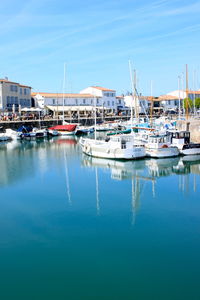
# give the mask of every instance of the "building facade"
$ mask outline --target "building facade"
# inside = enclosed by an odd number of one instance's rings
[[[34,98],[36,106],[42,109],[46,108],[53,111],[71,110],[72,111],[83,111],[85,110],[90,111],[94,111],[95,105],[99,112],[107,111],[108,112],[117,112],[118,106],[124,106],[124,98],[117,99],[116,95],[116,91],[100,87],[88,87],[77,94],[73,94],[51,93],[32,93],[32,97]]]
[[[14,82],[10,81],[6,78],[7,79],[0,79],[0,111],[3,112],[19,111],[20,106],[22,108],[27,107],[27,108],[31,107],[31,87]]]

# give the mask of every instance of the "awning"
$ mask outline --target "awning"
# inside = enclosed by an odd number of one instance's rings
[[[54,112],[63,112],[64,109],[64,112],[77,112],[77,111],[81,112],[90,111],[94,111],[95,109],[95,107],[93,106],[89,106],[90,105],[86,106],[63,106],[65,107],[61,106],[46,106],[46,108]],[[108,108],[97,106],[96,109],[99,110],[99,109],[110,110],[110,108]]]
[[[35,107],[30,108],[24,107],[26,108],[22,108],[21,111],[22,112],[41,112],[42,110],[43,109],[37,108],[33,108]]]

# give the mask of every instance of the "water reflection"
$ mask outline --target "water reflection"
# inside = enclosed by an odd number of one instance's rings
[[[75,146],[77,145],[77,140],[72,138],[55,138],[53,139],[40,140],[26,141],[13,141],[8,143],[0,144],[0,166],[1,170],[0,175],[0,186],[9,185],[27,178],[33,176],[38,170],[42,173],[46,173],[50,161],[56,161],[57,165],[62,165],[67,163],[65,159],[66,155],[71,158],[77,155],[79,148]]]
[[[82,166],[89,168],[94,168],[97,175],[98,170],[110,170],[111,179],[120,181],[129,179],[131,182],[131,203],[132,219],[132,223],[134,223],[136,214],[139,209],[141,200],[141,196],[143,192],[145,185],[147,182],[151,183],[151,189],[152,197],[155,198],[156,196],[156,187],[160,178],[174,176],[178,175],[178,179],[179,183],[177,186],[179,192],[187,193],[188,194],[191,186],[193,187],[193,191],[196,192],[197,187],[196,182],[197,181],[196,176],[200,174],[200,156],[181,157],[158,159],[147,159],[132,161],[119,161],[90,157],[82,154]],[[98,182],[96,182],[96,188],[99,190],[99,186]],[[192,185],[190,182],[190,175],[192,175]],[[97,199],[98,207],[99,212],[99,199]],[[97,192],[98,197],[100,192],[98,190]]]

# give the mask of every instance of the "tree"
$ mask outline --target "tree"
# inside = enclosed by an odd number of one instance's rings
[[[185,110],[187,107],[188,104],[188,111],[192,110],[193,106],[193,101],[189,98],[185,98],[183,104]]]
[[[196,98],[195,101],[195,106],[196,108],[200,108],[200,98]]]

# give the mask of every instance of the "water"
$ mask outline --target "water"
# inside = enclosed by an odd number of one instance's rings
[[[0,145],[0,296],[2,300],[13,299],[49,299],[168,299],[200,299],[199,283],[200,279],[200,202],[199,191],[200,158],[194,156],[189,162],[187,157],[159,160],[149,159],[136,161],[120,162],[84,157],[75,140],[71,139],[58,139],[42,142],[16,142]]]

